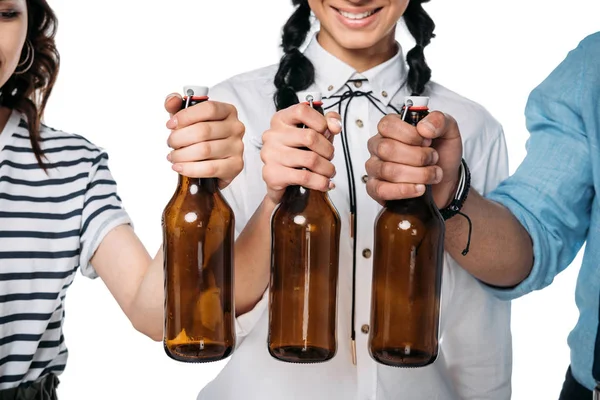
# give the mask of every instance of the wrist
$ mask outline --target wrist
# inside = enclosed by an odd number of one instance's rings
[[[278,205],[280,201],[275,201],[268,193],[264,198],[261,205],[262,210],[267,213],[270,214],[275,210]]]
[[[445,221],[460,213],[461,210],[468,196],[471,177],[470,172],[465,160],[462,159],[459,170],[458,178],[453,185],[453,188],[450,192],[451,194],[444,207],[440,209],[440,212]]]

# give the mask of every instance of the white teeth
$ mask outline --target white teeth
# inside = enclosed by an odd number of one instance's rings
[[[358,14],[349,13],[341,10],[338,10],[341,15],[349,19],[356,20],[358,20],[366,18],[374,14],[375,12],[374,10]]]

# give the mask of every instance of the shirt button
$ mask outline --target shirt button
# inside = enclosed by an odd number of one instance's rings
[[[370,249],[364,249],[362,253],[363,257],[367,259],[369,259],[370,258],[372,253]]]
[[[362,81],[356,81],[355,80],[354,85],[356,88],[360,88],[362,85]]]
[[[368,180],[368,175],[363,175],[361,179],[362,179],[362,182],[366,184]]]
[[[369,325],[365,324],[363,326],[362,324],[361,331],[362,333],[367,334],[369,333]]]
[[[328,88],[329,91],[333,90],[334,86],[333,85],[329,85]]]
[[[361,119],[357,119],[356,122],[357,126],[360,128],[362,128],[364,125],[363,121]]]
[[[388,97],[388,93],[386,91],[382,91],[382,96],[387,98]]]

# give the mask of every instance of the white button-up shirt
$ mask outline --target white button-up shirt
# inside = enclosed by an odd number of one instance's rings
[[[483,290],[480,283],[461,268],[446,253],[443,275],[439,357],[433,364],[423,368],[405,369],[379,365],[368,355],[368,337],[373,259],[370,255],[374,240],[374,220],[382,207],[368,195],[363,178],[366,174],[365,164],[369,157],[366,141],[377,132],[377,125],[384,114],[401,108],[406,95],[410,94],[406,86],[407,71],[401,49],[392,59],[361,74],[323,49],[314,36],[304,52],[316,68],[315,83],[307,90],[323,92],[325,110],[341,111],[350,157],[352,173],[347,167],[340,134],[335,137],[336,154],[333,161],[337,172],[334,181],[337,187],[329,193],[342,221],[340,248],[337,333],[338,347],[336,356],[328,362],[310,365],[285,363],[273,359],[267,351],[268,299],[266,293],[253,310],[236,318],[237,348],[220,374],[201,391],[198,400],[256,399],[283,400],[304,399],[315,400],[478,399],[509,400],[511,392],[511,364],[510,303],[499,301]],[[245,169],[224,192],[235,213],[238,235],[266,195],[266,187],[261,174],[263,164],[260,158],[261,136],[269,127],[275,108],[273,104],[275,65],[231,78],[211,89],[210,98],[236,105],[240,120],[246,125],[245,146]],[[464,156],[472,172],[472,187],[485,195],[508,175],[508,161],[502,127],[484,108],[435,83],[430,83],[425,94],[430,97],[430,109],[443,111],[454,116],[460,127],[464,144]],[[351,349],[351,317],[353,256],[356,263],[355,319],[357,364],[353,365]],[[355,188],[357,214],[356,253],[350,233],[350,200],[349,175]],[[340,102],[339,96],[350,90],[364,94]]]

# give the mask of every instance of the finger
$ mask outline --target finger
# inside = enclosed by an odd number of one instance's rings
[[[330,112],[325,115],[327,122],[327,130],[325,134],[326,139],[332,141],[334,135],[341,133],[342,127],[341,116],[336,112]]]
[[[422,166],[435,165],[439,158],[437,151],[430,147],[411,146],[395,140],[386,138],[377,135],[368,140],[368,146],[369,152],[381,160],[418,167]]]
[[[326,159],[331,160],[334,155],[334,147],[332,143],[326,139],[324,135],[312,129],[287,127],[283,127],[276,130],[269,130],[263,134],[263,142],[267,148],[271,142],[287,147],[300,148],[307,148],[315,152]]]
[[[220,121],[224,120],[230,116],[237,116],[237,112],[234,106],[224,103],[213,101],[206,101],[179,111],[167,122],[167,129],[179,129],[199,122],[212,121]]]
[[[241,156],[243,153],[243,142],[239,140],[226,139],[224,140],[219,140],[205,141],[198,143],[172,151],[168,154],[167,158],[170,162],[175,163],[193,162],[198,161],[224,159],[236,156]]]
[[[417,132],[423,137],[430,139],[434,139],[442,137],[450,139],[460,137],[458,125],[455,119],[450,115],[437,111],[432,112],[417,125]]]
[[[268,187],[274,190],[281,190],[293,185],[299,185],[309,189],[325,192],[331,189],[335,186],[329,179],[323,176],[307,170],[302,170],[280,166],[281,165],[273,166],[266,165],[263,169],[263,180],[267,183]]]
[[[312,151],[290,148],[284,148],[280,150],[266,150],[266,157],[267,163],[272,162],[291,168],[306,168],[312,172],[322,175],[328,178],[332,178],[335,174],[335,167],[329,160]]]
[[[425,138],[420,135],[415,127],[401,120],[400,116],[394,114],[390,114],[382,118],[378,124],[377,129],[381,136],[399,141],[408,145],[419,146],[428,146],[431,144],[431,140]]]
[[[425,186],[421,184],[410,184],[406,183],[398,184],[391,183],[370,178],[366,185],[368,194],[373,198],[380,201],[404,199],[417,197],[423,195],[425,191]]]
[[[371,177],[392,183],[436,184],[443,180],[443,172],[441,168],[437,166],[419,167],[408,166],[406,165],[383,161],[372,156],[365,164],[367,174]]]
[[[229,182],[243,169],[243,159],[235,157],[226,159],[201,161],[197,162],[185,162],[173,164],[172,169],[184,176],[195,178],[217,178]]]
[[[171,132],[167,141],[168,146],[174,149],[185,147],[199,142],[224,139],[231,137],[236,137],[243,134],[245,129],[244,125],[237,120],[231,120],[227,123],[223,121],[218,121],[200,122]]]
[[[279,127],[303,125],[318,132],[323,133],[328,129],[326,118],[317,111],[306,104],[297,104],[280,111],[272,118],[272,127]]]
[[[169,114],[170,118],[171,117],[181,109],[182,105],[182,96],[177,93],[170,93],[166,98],[164,105],[166,110]]]

